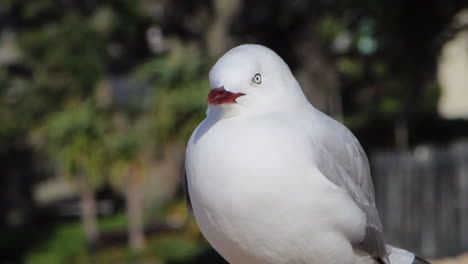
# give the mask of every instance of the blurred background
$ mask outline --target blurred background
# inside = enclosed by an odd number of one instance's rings
[[[464,263],[462,257],[468,248],[468,2],[464,0],[439,1],[373,0],[292,0],[288,1],[236,0],[0,0],[0,263],[54,264],[59,263],[144,263],[148,264],[225,263],[203,239],[194,220],[187,212],[180,184],[186,142],[196,125],[203,120],[208,89],[207,73],[216,59],[229,49],[243,43],[258,43],[272,48],[289,64],[311,102],[317,107],[345,124],[355,133],[368,154],[373,172],[377,201],[388,243],[404,247],[430,259],[461,256],[441,263]]]

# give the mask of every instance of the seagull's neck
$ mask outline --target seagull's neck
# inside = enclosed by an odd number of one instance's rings
[[[270,107],[243,109],[242,110],[230,108],[229,106],[225,107],[220,107],[218,106],[214,107],[210,106],[207,110],[207,120],[214,124],[221,120],[238,119],[247,118],[264,115],[275,114],[279,113],[284,114],[294,115],[295,116],[303,114],[307,109],[314,108],[305,97],[303,99],[286,103],[284,102],[278,105],[274,105]]]

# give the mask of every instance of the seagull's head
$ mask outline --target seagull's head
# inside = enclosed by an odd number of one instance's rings
[[[231,117],[239,115],[265,113],[269,111],[283,110],[303,102],[306,100],[297,82],[286,63],[273,51],[263,46],[259,45],[245,44],[232,49],[222,56],[216,63],[209,73],[209,77],[211,89],[208,95],[208,115],[213,114],[220,117]]]

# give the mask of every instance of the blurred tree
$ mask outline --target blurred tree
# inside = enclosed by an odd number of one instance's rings
[[[152,59],[137,68],[135,74],[136,79],[149,82],[154,85],[151,107],[149,111],[149,117],[152,119],[155,143],[160,151],[164,149],[165,145],[173,143],[174,141],[187,140],[195,127],[204,117],[204,112],[206,108],[206,96],[209,90],[209,86],[207,78],[207,64],[202,58],[198,50],[191,47],[186,47],[179,43],[173,43],[173,46],[168,54],[164,56]]]
[[[77,183],[79,188],[83,227],[89,248],[95,248],[99,236],[96,221],[96,204],[93,192],[102,181],[104,152],[98,147],[104,123],[98,121],[93,101],[88,99],[94,92],[95,85],[104,73],[105,66],[104,37],[93,24],[93,20],[81,14],[78,9],[63,8],[52,1],[35,1],[27,5],[15,4],[11,7],[12,12],[17,12],[14,22],[21,26],[17,32],[17,40],[26,65],[30,68],[32,78],[22,78],[23,86],[12,88],[16,89],[17,99],[23,107],[15,110],[15,117],[28,123],[22,127],[25,133],[13,135],[18,138],[28,136],[28,131],[34,128],[37,133],[33,143],[39,150],[43,150],[62,172]]]
[[[133,119],[121,112],[114,113],[114,124],[113,133],[106,138],[110,157],[112,161],[110,165],[111,181],[118,182],[118,185],[123,186],[128,220],[128,238],[130,249],[138,254],[144,249],[144,234],[143,207],[141,194],[141,185],[144,181],[143,175],[147,173],[148,165],[151,161],[145,160],[144,156],[145,152],[151,152],[152,145],[151,134],[148,125],[151,121],[144,115],[141,117]]]
[[[11,17],[10,24],[14,27],[24,64],[30,69],[31,74],[3,92],[10,94],[10,103],[0,105],[4,109],[16,102],[18,108],[9,110],[4,118],[21,120],[21,122],[7,122],[13,125],[1,128],[2,140],[8,144],[7,136],[25,142],[31,128],[38,128],[35,144],[39,150],[44,150],[55,163],[59,167],[80,185],[83,224],[89,245],[95,245],[98,237],[94,192],[107,175],[105,166],[111,164],[109,157],[109,149],[104,146],[105,141],[104,132],[108,135],[119,133],[108,120],[113,110],[103,100],[100,87],[103,79],[109,79],[108,74],[121,74],[127,72],[148,53],[144,36],[149,15],[140,1],[125,0],[98,2],[87,2],[42,0],[28,2],[16,1],[8,2]],[[120,160],[127,160],[139,154],[137,149]],[[138,199],[131,199],[129,204],[135,207],[141,206]],[[126,138],[120,136],[121,145],[127,144]],[[4,78],[1,71],[0,79],[11,82],[15,80]],[[131,191],[127,197],[135,197],[135,191]]]
[[[60,112],[49,114],[41,126],[37,128],[34,143],[52,159],[63,175],[67,176],[78,184],[80,192],[81,206],[81,216],[87,244],[90,249],[94,249],[97,244],[99,236],[97,225],[97,211],[94,191],[98,186],[104,182],[104,178],[106,167],[106,160],[107,155],[102,147],[102,143],[106,134],[106,120],[96,115],[96,111],[91,101],[86,101],[77,105],[73,105]]]

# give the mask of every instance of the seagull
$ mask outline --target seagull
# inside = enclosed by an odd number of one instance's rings
[[[245,44],[230,50],[219,59],[209,73],[210,91],[207,98],[208,106],[206,119],[196,128],[187,144],[185,166],[184,187],[188,204],[205,238],[229,263],[236,264],[392,264],[429,263],[410,252],[384,243],[384,235],[375,202],[374,191],[367,157],[357,139],[346,127],[315,108],[309,103],[288,66],[274,51],[261,45]]]

